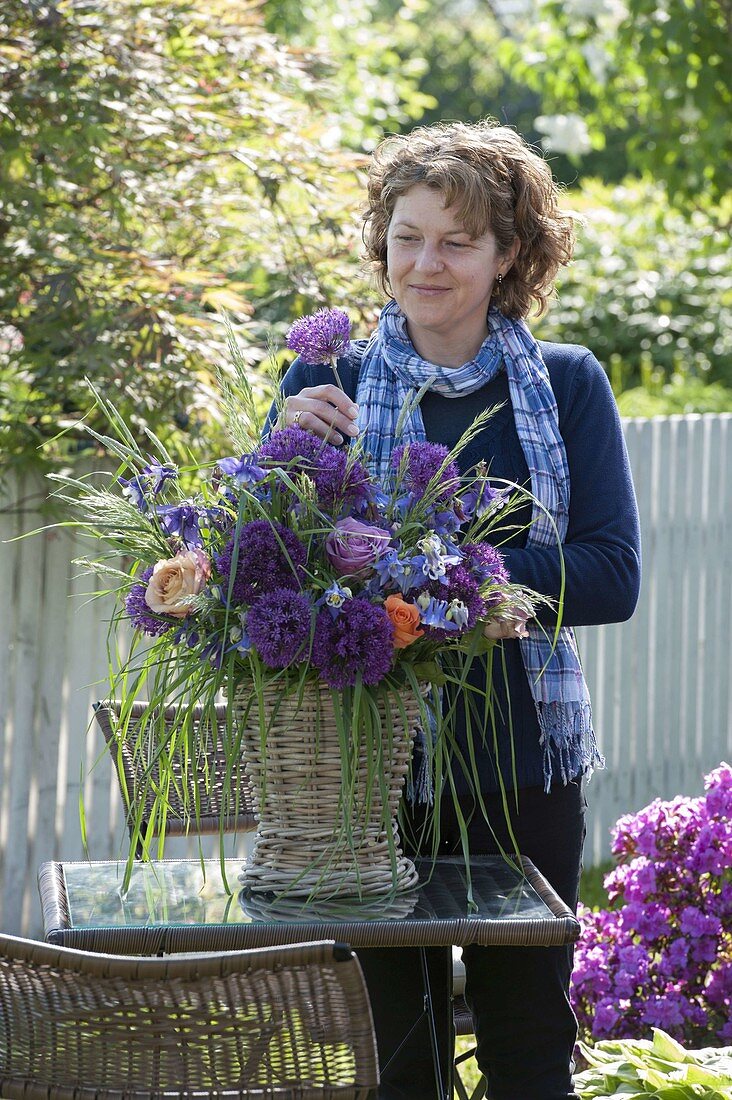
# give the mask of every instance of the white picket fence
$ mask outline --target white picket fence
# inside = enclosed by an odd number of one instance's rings
[[[596,724],[608,770],[596,773],[589,787],[590,812],[586,864],[592,865],[609,858],[609,829],[620,815],[643,807],[651,798],[701,793],[703,775],[732,754],[731,674],[728,639],[732,610],[732,415],[704,415],[629,421],[624,424],[639,501],[643,534],[644,576],[640,606],[630,623],[580,630],[580,642],[594,703]],[[0,490],[0,770],[0,930],[37,936],[42,934],[36,883],[37,868],[43,860],[84,858],[78,807],[83,796],[91,858],[114,858],[126,851],[119,797],[101,737],[91,720],[92,702],[105,695],[108,605],[85,596],[93,585],[71,561],[89,549],[58,528],[20,541],[6,541],[42,526],[43,484],[28,477]]]

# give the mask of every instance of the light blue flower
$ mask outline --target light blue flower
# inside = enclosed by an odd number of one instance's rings
[[[450,622],[455,623],[459,630],[465,630],[469,622],[469,610],[463,601],[456,598],[451,601],[448,608],[446,617]]]
[[[460,531],[463,521],[453,510],[434,511],[431,521],[434,527],[435,533],[443,537],[455,534]]]
[[[426,626],[441,629],[450,632],[455,632],[459,630],[458,625],[448,617],[448,604],[446,600],[439,600],[425,592],[417,598],[416,603],[419,608],[421,622]]]
[[[378,559],[374,562],[374,568],[377,573],[379,578],[380,586],[385,586],[390,580],[399,583],[399,579],[404,575],[405,567],[399,558],[396,549],[389,548],[380,554]]]
[[[402,562],[403,571],[393,579],[403,595],[405,595],[415,588],[423,586],[424,578],[418,558],[411,557],[406,559]]]
[[[266,478],[266,471],[254,461],[254,455],[244,454],[239,458],[226,458],[219,460],[218,465],[223,474],[233,479],[237,486],[254,485]]]
[[[160,506],[156,508],[162,529],[169,535],[180,537],[186,547],[193,549],[203,547],[203,540],[200,530],[200,520],[206,516],[206,511],[189,501],[183,501],[176,505]]]
[[[316,606],[325,606],[329,611],[332,617],[336,618],[339,614],[347,600],[351,599],[353,594],[349,587],[340,585],[335,580],[332,585],[326,590],[321,598],[316,602]]]
[[[150,461],[141,471],[143,475],[151,480],[151,489],[154,496],[158,494],[167,480],[176,480],[178,476],[178,470],[173,464],[162,464],[155,458],[150,455]]]
[[[129,479],[118,477],[117,481],[122,486],[122,495],[130,500],[138,509],[141,513],[145,514],[149,509],[149,505],[147,499],[147,494],[150,490],[150,483],[148,478],[137,475]]]
[[[251,652],[252,644],[248,634],[241,625],[231,627],[229,634],[230,645],[228,651],[235,651],[243,655],[247,655]]]

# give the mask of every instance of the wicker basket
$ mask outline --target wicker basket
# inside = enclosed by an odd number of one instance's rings
[[[344,712],[336,715],[331,691],[315,681],[292,693],[269,687],[256,700],[243,684],[237,689],[236,700],[246,766],[259,819],[252,853],[240,876],[247,893],[265,892],[292,897],[322,898],[383,896],[410,890],[418,882],[414,864],[402,853],[396,818],[420,713],[420,702],[410,693],[377,698],[369,726],[351,726],[346,704],[336,703]],[[345,752],[342,748],[338,717],[341,729],[349,729]]]

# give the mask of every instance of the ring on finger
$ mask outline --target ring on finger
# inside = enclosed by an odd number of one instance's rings
[[[292,424],[299,427],[302,414],[303,410],[298,410],[294,413]]]

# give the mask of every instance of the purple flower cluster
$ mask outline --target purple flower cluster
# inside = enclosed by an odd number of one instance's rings
[[[340,613],[334,618],[325,607],[319,612],[316,622],[312,653],[312,665],[320,671],[321,679],[332,688],[340,689],[355,684],[359,671],[366,685],[378,684],[389,671],[392,663],[394,628],[383,608],[361,598],[354,598],[345,603]]]
[[[299,472],[305,473],[312,478],[320,507],[324,510],[331,513],[343,507],[358,509],[367,503],[369,474],[361,462],[349,458],[344,450],[324,443],[311,433],[293,426],[272,433],[269,440],[262,445],[257,452],[259,461],[265,465],[269,464],[288,467],[290,473]]]
[[[596,1039],[640,1037],[655,1026],[692,1045],[732,1043],[732,767],[724,763],[705,778],[706,795],[699,798],[678,797],[670,801],[656,800],[637,813],[621,817],[613,832],[613,852],[620,863],[606,876],[605,887],[615,908],[593,912],[580,907],[583,935],[576,951],[572,990],[574,1007],[583,1030]]]
[[[250,641],[256,648],[265,665],[276,669],[285,668],[305,655],[311,631],[311,606],[307,596],[290,588],[278,588],[258,598],[250,609],[246,621],[247,631]]]
[[[345,354],[349,347],[351,326],[347,313],[335,308],[330,309],[322,308],[311,315],[301,318],[292,325],[287,336],[287,347],[297,352],[304,363],[314,365],[331,362]]]
[[[162,635],[181,624],[171,618],[155,615],[147,604],[145,598],[148,583],[153,573],[152,565],[140,574],[139,583],[132,586],[125,598],[125,609],[135,628],[149,636],[153,637]]]
[[[254,519],[232,535],[221,554],[215,559],[215,565],[222,578],[222,596],[233,604],[249,604],[262,594],[276,588],[300,588],[307,556],[305,548],[293,531],[274,521]]]
[[[393,450],[391,458],[393,469],[398,470],[406,449],[407,455],[404,486],[414,498],[422,497],[429,483],[437,474],[449,454],[448,448],[440,444],[425,442],[411,443],[407,448],[399,446]],[[455,494],[460,486],[460,473],[456,462],[450,461],[440,475],[440,490],[437,499],[444,500]]]

